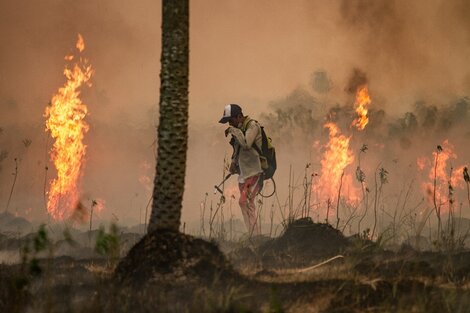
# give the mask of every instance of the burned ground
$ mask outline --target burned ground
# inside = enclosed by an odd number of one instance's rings
[[[308,219],[301,219],[290,224],[279,238],[256,238],[242,242],[225,244],[224,253],[220,252],[216,244],[184,234],[156,233],[147,235],[129,250],[122,249],[122,256],[128,252],[128,257],[116,259],[110,254],[97,254],[89,258],[47,255],[36,258],[29,255],[20,264],[0,265],[0,312],[148,312],[156,310],[164,312],[457,312],[465,312],[470,304],[469,275],[470,253],[464,250],[419,252],[407,246],[392,252],[376,243],[358,238],[347,238],[330,225],[314,223]],[[340,253],[344,257],[317,268],[307,268]],[[30,234],[28,238],[36,239],[38,234]],[[129,234],[120,234],[124,239]]]
[[[273,239],[261,245],[258,250],[264,267],[292,267],[305,266],[311,264],[311,262],[320,260],[326,257],[331,257],[340,253],[350,244],[340,231],[325,223],[314,223],[309,217],[296,220],[289,224],[284,233],[278,238]]]

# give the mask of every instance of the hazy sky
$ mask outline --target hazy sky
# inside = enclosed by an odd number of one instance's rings
[[[470,76],[466,60],[470,50],[470,23],[468,17],[470,4],[466,0],[398,1],[368,0],[345,1],[200,0],[191,2],[191,53],[190,84],[191,116],[195,119],[203,115],[218,116],[223,103],[235,101],[258,107],[273,99],[284,96],[295,87],[308,84],[312,72],[320,68],[330,73],[340,92],[353,66],[360,68],[367,73],[376,91],[390,102],[401,97],[415,98],[465,93],[470,87]],[[62,56],[72,48],[78,32],[83,33],[87,46],[87,54],[96,69],[94,94],[101,101],[93,106],[101,110],[134,106],[137,112],[129,116],[137,118],[140,107],[153,105],[157,102],[160,41],[160,1],[61,1],[57,0],[33,1],[13,1],[1,0],[1,14],[1,99],[22,102],[29,108],[35,104],[39,111],[61,81]],[[217,114],[211,112],[217,107]]]
[[[214,131],[225,104],[232,102],[240,103],[251,116],[268,110],[270,101],[284,98],[297,87],[310,88],[312,73],[318,70],[326,71],[333,84],[329,97],[331,101],[344,104],[350,97],[345,91],[351,71],[357,67],[367,74],[374,104],[391,112],[404,113],[415,101],[422,100],[438,105],[449,103],[460,97],[470,94],[470,71],[468,60],[470,52],[470,2],[466,0],[317,0],[192,0],[190,6],[190,122],[191,132],[188,171],[188,188],[194,191],[192,196],[186,195],[184,217],[193,218],[199,215],[199,200],[220,176],[219,170],[214,170],[213,158],[222,159],[225,141],[211,142],[204,139],[204,131]],[[129,195],[124,202],[141,207],[148,199],[138,180],[144,174],[153,175],[152,145],[158,107],[161,7],[161,1],[89,0],[0,0],[0,125],[3,129],[0,139],[1,148],[11,151],[9,159],[4,160],[3,167],[12,167],[12,156],[24,153],[20,140],[32,138],[30,168],[39,172],[44,165],[45,136],[42,132],[44,123],[43,111],[50,98],[63,83],[64,56],[73,49],[78,32],[84,36],[86,47],[85,53],[96,71],[91,88],[83,91],[83,101],[89,106],[91,130],[88,134],[88,165],[84,179],[92,187],[85,191],[97,198],[101,192],[108,198],[128,191]],[[0,199],[5,202],[9,192],[11,170],[2,170]],[[115,175],[115,168],[130,165],[117,180],[107,178]],[[206,184],[195,183],[206,171],[211,172]],[[138,215],[120,208],[121,216],[138,219]],[[42,188],[43,173],[36,177],[39,192]],[[151,162],[151,170],[145,170],[146,163]]]

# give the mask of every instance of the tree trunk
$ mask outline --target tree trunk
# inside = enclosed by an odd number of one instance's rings
[[[188,85],[189,63],[189,0],[162,0],[162,46],[160,78],[161,82],[160,91],[160,119],[158,129],[158,147],[156,173],[154,184],[152,209],[148,228],[148,232],[165,229],[177,232],[179,231],[185,177],[188,130]]]

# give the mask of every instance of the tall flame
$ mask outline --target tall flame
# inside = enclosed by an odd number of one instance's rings
[[[64,75],[67,80],[63,87],[59,88],[57,92],[53,97],[49,106],[45,108],[46,126],[46,131],[50,131],[51,136],[55,140],[50,154],[52,162],[57,170],[57,178],[51,182],[48,194],[47,210],[52,217],[57,220],[62,220],[70,216],[78,201],[78,182],[81,175],[81,171],[87,146],[83,144],[84,134],[88,131],[89,127],[85,120],[88,110],[86,105],[81,102],[79,89],[85,82],[90,86],[89,81],[93,73],[93,68],[88,63],[86,59],[80,58],[78,63],[73,64],[72,69],[66,66],[64,70]],[[79,33],[76,46],[79,52],[84,51],[84,43],[83,38]],[[74,57],[66,57],[66,60],[72,60]]]
[[[333,123],[328,123],[323,126],[329,129],[329,141],[326,146],[326,150],[321,161],[322,169],[322,177],[328,177],[331,186],[336,190],[339,185],[341,176],[345,168],[354,161],[354,157],[349,148],[349,144],[351,137],[347,137],[341,133],[338,127]]]
[[[348,137],[342,134],[337,125],[331,122],[328,122],[323,126],[329,130],[329,141],[325,146],[325,150],[321,162],[321,174],[318,183],[312,186],[314,194],[320,197],[319,201],[326,200],[334,201],[337,197],[340,184],[351,187],[352,181],[351,175],[347,174],[343,176],[345,169],[354,162],[354,156],[349,147],[351,136]],[[354,194],[349,194],[350,198],[356,198]]]
[[[351,174],[345,172],[346,168],[354,162],[354,156],[350,148],[350,142],[352,135],[349,136],[343,135],[337,125],[331,122],[328,122],[323,126],[329,130],[329,141],[325,146],[325,150],[321,162],[321,175],[317,184],[311,186],[314,194],[320,202],[328,200],[328,205],[339,200],[338,196],[344,197],[349,202],[357,201],[359,198],[359,190],[353,186],[353,178]],[[356,127],[360,130],[364,129],[368,123],[368,111],[367,107],[371,102],[367,85],[362,85],[357,89],[355,103],[355,110],[358,116],[351,125]]]
[[[369,121],[367,114],[368,114],[368,105],[370,105],[371,101],[369,94],[367,84],[358,88],[356,95],[355,105],[355,110],[358,116],[353,122],[352,125],[356,127],[358,130],[362,130],[365,128]]]

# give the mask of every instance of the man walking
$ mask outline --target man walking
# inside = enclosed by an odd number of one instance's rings
[[[228,122],[230,126],[225,131],[225,136],[232,135],[231,143],[233,144],[234,150],[230,167],[230,173],[235,174],[239,174],[238,180],[240,193],[239,203],[246,226],[250,235],[259,235],[259,230],[257,222],[257,215],[255,203],[255,198],[262,187],[263,181],[262,175],[263,171],[261,165],[260,156],[258,152],[261,148],[262,142],[261,128],[258,122],[243,114],[240,106],[236,104],[230,104],[225,107],[223,115],[219,122],[223,124]]]

